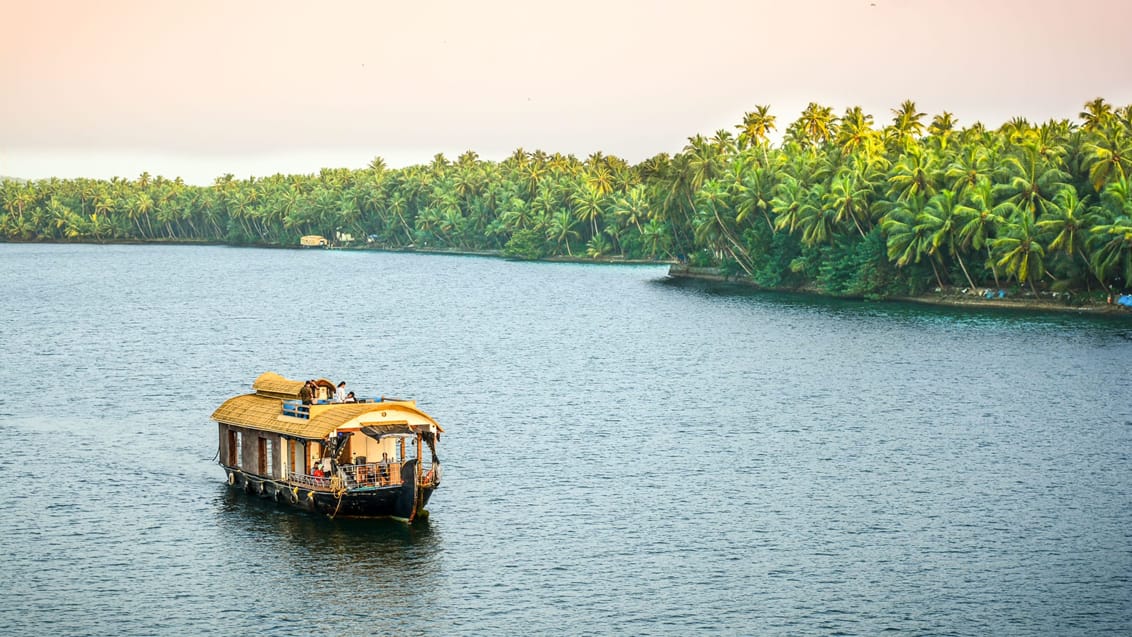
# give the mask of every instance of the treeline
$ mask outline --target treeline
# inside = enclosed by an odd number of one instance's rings
[[[913,294],[931,287],[1020,287],[1073,291],[1120,291],[1132,283],[1132,106],[1117,108],[1098,98],[1085,104],[1079,122],[1057,119],[1036,125],[1018,117],[991,131],[978,123],[961,129],[948,111],[929,119],[908,100],[892,111],[891,123],[880,126],[857,106],[836,117],[831,108],[812,103],[785,130],[781,145],[770,144],[777,120],[764,105],[747,114],[735,133],[723,129],[710,138],[697,135],[677,155],[659,154],[637,165],[598,152],[586,158],[519,149],[501,162],[483,161],[471,150],[452,161],[438,154],[430,164],[390,170],[379,157],[361,170],[325,169],[316,175],[281,175],[243,180],[224,175],[205,188],[144,173],[136,179],[8,181],[1,183],[0,235],[12,241],[216,241],[233,244],[298,245],[300,235],[351,236],[356,243],[391,249],[415,247],[499,252],[516,258],[574,257],[685,260],[693,265],[718,267],[767,287],[808,287],[835,294],[873,296]]]

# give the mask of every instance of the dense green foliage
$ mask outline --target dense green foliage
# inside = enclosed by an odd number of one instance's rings
[[[777,125],[767,106],[746,114],[737,135],[721,130],[710,138],[697,135],[676,155],[659,154],[635,166],[598,152],[582,161],[573,156],[518,150],[501,162],[482,161],[471,150],[452,161],[438,154],[430,164],[390,170],[379,157],[361,170],[325,169],[316,175],[281,175],[237,181],[229,174],[202,188],[144,173],[136,179],[9,181],[0,184],[0,237],[15,241],[216,241],[234,244],[297,245],[301,235],[350,236],[371,247],[493,251],[526,260],[558,256],[585,258],[682,259],[696,265],[714,265],[766,287],[809,287],[840,295],[883,296],[914,293],[936,286],[1119,290],[1132,286],[1132,107],[1114,108],[1100,98],[1085,104],[1080,124],[1064,120],[1035,125],[1017,117],[994,131],[977,124],[960,130],[950,112],[927,120],[909,100],[893,111],[892,123],[881,128],[857,106],[836,118],[830,108],[811,103],[785,131],[782,145],[772,147],[768,138]]]

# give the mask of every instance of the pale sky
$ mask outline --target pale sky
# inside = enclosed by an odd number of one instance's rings
[[[1118,106],[1132,103],[1132,0],[763,0],[654,2],[497,0],[323,1],[0,0],[0,175],[28,178],[135,177],[143,171],[202,185],[229,171],[237,177],[316,172],[321,167],[361,168],[378,155],[393,168],[427,161],[438,151],[453,159],[466,149],[497,161],[518,147],[586,156],[598,150],[636,163],[660,152],[678,152],[690,136],[734,128],[757,104],[770,104],[781,132],[811,100],[832,107],[837,115],[858,104],[882,126],[902,100],[911,98],[928,117],[948,109],[963,127],[977,120],[993,127],[1016,115],[1035,121],[1076,117],[1085,102],[1099,96]]]

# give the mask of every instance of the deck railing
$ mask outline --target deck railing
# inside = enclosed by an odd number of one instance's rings
[[[305,419],[309,419],[310,415],[309,405],[304,405],[301,401],[295,400],[288,400],[283,402],[282,409],[282,415],[287,416]]]
[[[338,468],[344,479],[346,488],[394,486],[401,484],[401,463],[368,463],[356,465],[340,465]],[[288,482],[321,489],[328,489],[332,487],[332,477],[328,476],[322,477],[293,472],[288,475]]]
[[[346,476],[348,484],[359,486],[368,486],[373,487],[397,485],[401,484],[401,463],[392,462],[387,464],[375,463],[340,465],[339,468]]]
[[[282,415],[292,417],[306,419],[310,419],[310,405],[303,404],[300,400],[284,400],[282,404]],[[356,401],[358,403],[377,403],[384,402],[384,397],[376,397],[374,398],[363,398]],[[316,405],[337,404],[342,404],[324,400],[319,400],[312,403]]]
[[[318,477],[311,475],[296,473],[290,473],[287,479],[290,482],[317,488],[329,488],[330,484],[331,478],[327,477]]]

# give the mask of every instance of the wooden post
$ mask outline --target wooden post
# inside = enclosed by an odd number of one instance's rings
[[[422,449],[422,436],[419,431],[416,438],[417,460],[415,468],[415,483],[414,488],[421,484],[421,480],[423,456],[421,449]]]

